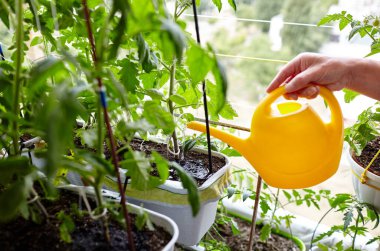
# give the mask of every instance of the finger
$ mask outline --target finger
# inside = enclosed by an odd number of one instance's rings
[[[344,88],[345,86],[345,84],[340,82],[336,82],[338,83],[335,83],[327,85],[326,86],[329,90],[334,91],[338,91]]]
[[[299,96],[309,99],[312,99],[318,96],[320,90],[318,86],[309,86],[299,91],[298,92]]]
[[[316,82],[314,81],[316,80],[314,71],[310,69],[307,69],[294,77],[285,87],[287,93],[296,92],[307,87],[307,86],[311,85]]]
[[[266,91],[269,93],[270,92],[277,88],[283,83],[290,77],[295,75],[298,73],[297,70],[299,67],[300,61],[299,57],[297,57],[285,65],[283,69],[280,70],[280,71],[272,81],[269,86],[268,86]]]
[[[283,95],[285,98],[285,99],[292,100],[297,100],[298,98],[298,94],[296,93],[287,93]]]

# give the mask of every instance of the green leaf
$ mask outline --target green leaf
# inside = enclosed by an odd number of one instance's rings
[[[36,45],[40,44],[44,41],[43,40],[41,37],[37,36],[35,37],[34,37],[30,43],[31,48],[32,47]]]
[[[146,103],[145,101],[143,115],[146,120],[157,128],[162,129],[165,134],[170,134],[174,131],[175,125],[173,118],[170,113],[163,109],[164,108],[157,103],[153,101],[147,101]]]
[[[196,145],[197,141],[196,139],[188,139],[190,140],[186,140],[183,144],[183,153],[185,157],[189,151]]]
[[[339,23],[339,29],[342,30],[349,24],[350,24],[350,20],[348,20],[344,18],[342,18]]]
[[[230,157],[239,157],[243,156],[236,150],[231,148],[226,148],[224,149],[220,152]]]
[[[165,98],[164,94],[156,89],[147,89],[146,92],[146,94],[152,98],[154,100],[156,100],[161,101],[165,99]]]
[[[189,68],[190,75],[193,82],[194,83],[196,84],[204,80],[208,72],[210,71],[213,64],[214,63],[212,59],[205,50],[204,50],[199,46],[195,44],[192,44],[190,48],[187,50],[186,55],[187,55],[186,64]]]
[[[230,5],[234,10],[235,12],[237,9],[237,8],[235,0],[228,0],[228,2]]]
[[[156,69],[158,64],[158,60],[155,54],[150,50],[149,46],[140,33],[137,37],[138,50],[139,60],[145,72],[149,73],[150,72],[154,69]]]
[[[195,216],[198,214],[200,207],[200,199],[198,189],[196,183],[192,177],[180,166],[175,162],[170,162],[170,166],[175,170],[176,170],[177,175],[179,176],[183,186],[188,192],[188,200],[191,206],[193,216]]]
[[[161,30],[163,31],[161,37],[163,45],[164,50],[163,53],[167,53],[170,55],[174,51],[176,56],[179,61],[181,61],[183,54],[183,52],[186,47],[186,38],[183,32],[179,26],[171,20],[169,19],[161,19]]]
[[[176,94],[174,94],[170,96],[169,99],[175,103],[179,105],[186,105],[187,103],[185,98],[180,95]]]
[[[152,71],[149,73],[143,73],[139,75],[139,77],[142,83],[144,88],[147,89],[151,89],[156,88],[158,80],[159,80],[160,74],[162,72]]]
[[[236,188],[231,186],[230,185],[227,189],[227,197],[230,198],[235,194],[236,190]]]
[[[142,208],[140,208],[139,212],[137,215],[135,223],[136,226],[139,231],[143,230],[143,229],[146,225],[147,227],[150,231],[154,231],[154,227],[151,221],[150,221],[148,213]]]
[[[344,100],[346,103],[350,103],[352,101],[359,95],[360,95],[360,94],[354,91],[347,89],[343,89],[344,95]]]
[[[264,215],[265,214],[270,210],[270,207],[268,203],[266,203],[268,202],[264,200],[260,200],[260,207]]]
[[[51,56],[48,56],[47,58],[37,63],[30,71],[30,78],[29,91],[33,93],[39,89],[41,88],[41,86],[45,85],[49,78],[55,75],[60,71],[65,69],[64,65],[62,62],[62,60]]]
[[[244,190],[242,198],[243,202],[244,201],[249,198],[252,194],[249,190]]]
[[[380,53],[380,42],[378,41],[374,42],[371,45],[371,52],[364,57],[368,57],[378,53]]]
[[[151,160],[154,164],[155,163],[156,168],[161,179],[161,182],[162,184],[168,179],[169,175],[169,168],[167,160],[162,157],[161,155],[156,152],[152,152],[151,156]]]
[[[216,56],[214,57],[215,61],[215,62],[214,66],[212,70],[215,80],[216,86],[218,88],[216,88],[220,96],[220,99],[216,108],[216,111],[218,114],[225,104],[227,94],[228,82],[224,66],[217,60]]]
[[[352,222],[354,214],[353,216],[353,210],[352,208],[348,208],[350,209],[344,213],[343,221],[344,219],[343,231],[346,231],[351,222]]]
[[[150,176],[151,166],[149,161],[142,152],[129,151],[124,154],[124,160],[120,162],[122,168],[128,170],[127,174],[131,179],[131,187],[135,189],[141,190],[145,190],[156,187],[156,182],[151,182]]]
[[[237,223],[232,217],[231,220],[231,229],[234,236],[240,234],[240,231]]]
[[[70,216],[65,214],[64,211],[60,211],[57,216],[57,217],[61,222],[60,226],[59,227],[60,232],[60,236],[63,241],[67,243],[71,243],[72,241],[70,233],[74,231],[75,227],[75,226],[74,222]]]
[[[287,199],[289,201],[290,201],[292,197],[290,193],[284,190],[282,190],[282,191]]]
[[[122,60],[121,60],[120,64],[122,68],[119,72],[120,76],[120,80],[127,90],[133,93],[135,93],[138,85],[139,85],[139,80],[137,79],[138,71],[138,65],[128,59],[124,59]]]
[[[351,195],[347,194],[337,194],[335,199],[331,202],[330,201],[330,206],[334,208],[341,204],[342,204],[352,199]]]
[[[324,25],[333,21],[336,21],[341,19],[342,18],[342,14],[338,13],[340,14],[334,14],[328,15],[324,17],[319,21],[317,25],[319,26]]]
[[[21,179],[32,172],[33,169],[31,168],[30,164],[30,160],[26,157],[22,156],[24,157],[10,158],[0,159],[0,184],[5,185]]]
[[[362,27],[363,26],[354,26],[350,32],[348,39],[349,40],[350,40],[359,32]]]
[[[260,231],[260,239],[261,241],[265,241],[268,240],[271,234],[271,231],[272,229],[270,224],[267,224],[263,226]]]
[[[222,7],[222,1],[220,0],[212,0],[212,1],[216,7],[217,7],[219,12],[221,11]]]
[[[8,187],[0,193],[0,221],[6,221],[10,220],[18,214],[20,208],[27,207],[27,202],[28,188],[24,180],[20,180],[12,183],[12,185]]]

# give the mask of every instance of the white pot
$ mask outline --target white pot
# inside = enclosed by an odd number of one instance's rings
[[[352,179],[355,192],[359,200],[370,204],[374,206],[379,213],[380,211],[380,190],[375,188],[380,188],[380,176],[374,174],[368,171],[366,174],[367,180],[365,184],[361,183],[359,178],[362,174],[364,172],[364,168],[355,161],[352,156],[352,152],[348,146],[345,152],[351,167],[352,175]]]
[[[179,236],[177,242],[185,246],[192,246],[198,243],[214,222],[216,214],[218,202],[228,181],[231,162],[229,158],[223,154],[215,152],[211,152],[213,156],[225,159],[226,165],[210,177],[203,185],[198,188],[201,203],[199,213],[193,218],[191,207],[188,201],[188,194],[187,190],[183,188],[181,182],[168,180],[157,188],[146,191],[140,191],[128,188],[126,192],[128,202],[139,205],[167,216],[174,220],[179,229]],[[116,191],[116,182],[110,184],[106,182],[108,187]],[[207,154],[207,150],[196,148],[195,151],[201,152]]]
[[[165,229],[172,237],[165,247],[161,251],[174,251],[175,244],[178,238],[179,232],[178,228],[176,224],[173,220],[166,216],[156,212],[143,208],[139,206],[127,203],[129,212],[130,213],[138,214],[142,208],[148,214],[150,219],[152,223]],[[84,190],[88,196],[89,195],[95,197],[94,191],[92,187],[87,187],[72,185],[67,185],[59,187],[61,188],[77,192],[80,190]],[[118,193],[107,190],[103,190],[102,195],[106,198],[114,200],[120,201]]]

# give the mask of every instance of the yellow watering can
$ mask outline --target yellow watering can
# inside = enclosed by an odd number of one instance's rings
[[[309,187],[321,183],[333,175],[337,170],[340,160],[343,142],[343,121],[342,114],[339,104],[333,94],[326,88],[320,86],[320,94],[328,103],[331,113],[330,123],[323,122],[319,115],[307,104],[302,104],[295,101],[287,101],[277,104],[277,109],[271,107],[273,102],[286,92],[283,86],[269,94],[257,107],[253,115],[251,123],[251,134],[246,140],[210,126],[210,134],[228,144],[242,154],[258,172],[266,183],[271,186],[286,189],[295,189]],[[194,130],[205,132],[206,128],[204,124],[197,122],[190,122],[187,127]],[[277,114],[273,113],[277,110]]]

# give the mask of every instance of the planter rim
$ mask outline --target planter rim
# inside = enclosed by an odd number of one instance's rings
[[[137,205],[132,204],[127,202],[128,207],[131,208],[133,213],[135,213],[139,210],[142,209],[147,213],[148,213],[150,217],[152,216],[157,219],[160,219],[169,223],[169,224],[172,228],[172,233],[170,233],[166,228],[165,230],[169,232],[172,236],[170,240],[165,246],[162,250],[163,251],[169,251],[173,250],[174,246],[177,241],[179,234],[179,230],[177,224],[170,218],[164,215],[159,213],[142,207]],[[59,188],[77,192],[81,189],[84,190],[87,195],[95,197],[94,189],[92,187],[80,186],[69,184],[71,185],[65,185],[59,186]],[[114,192],[104,189],[102,189],[102,195],[108,199],[113,200],[119,201],[119,198],[118,193]],[[160,225],[153,220],[152,221],[152,222],[158,225]]]
[[[353,152],[350,147],[347,146],[346,149],[345,153],[348,160],[351,165],[351,169],[354,175],[360,177],[363,172],[364,172],[365,168],[356,162],[352,156]],[[380,176],[377,175],[369,171],[366,173],[367,179],[368,177],[367,184],[368,182],[373,183],[379,185],[378,183],[380,183]]]
[[[278,229],[272,228],[272,232],[278,235],[293,241],[298,247],[301,251],[306,251],[306,247],[303,241],[297,237],[295,236],[293,236],[286,232]],[[236,212],[231,211],[227,209],[227,213],[232,216],[239,218],[250,223],[253,221],[249,218],[239,214]],[[262,220],[261,222],[257,222],[256,226],[262,224]]]

